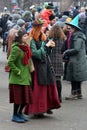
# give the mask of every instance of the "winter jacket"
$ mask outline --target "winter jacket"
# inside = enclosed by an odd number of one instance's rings
[[[44,9],[41,13],[40,18],[44,19],[45,23],[44,22],[44,27],[48,27],[48,24],[50,24],[50,21],[49,16],[53,14],[52,11],[51,11],[48,9]]]
[[[45,43],[41,41],[37,42],[33,39],[32,38],[30,45],[32,52],[32,56],[33,62],[35,66],[35,70],[37,73],[37,78],[39,85],[43,85],[54,84],[54,72],[52,71],[54,71],[52,66],[51,65],[51,61],[49,59],[47,54],[48,54],[47,50],[49,49],[47,47],[46,49]]]
[[[85,44],[86,37],[85,36],[82,32],[78,31],[77,31],[72,35],[70,43],[70,49],[66,50],[64,53],[64,55],[68,55],[69,56],[69,60],[68,64],[67,69],[66,79],[69,81],[86,81],[87,79],[87,61],[86,57]]]
[[[9,80],[9,84],[25,85],[30,85],[31,83],[31,77],[29,69],[29,65],[27,64],[28,65],[23,65],[22,63],[22,59],[24,55],[23,49],[22,51],[18,46],[17,43],[13,43],[15,44],[12,44],[12,47],[11,52],[8,59],[8,64],[11,70]]]

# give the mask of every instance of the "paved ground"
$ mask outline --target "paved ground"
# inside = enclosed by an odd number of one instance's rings
[[[70,83],[63,81],[63,91],[62,89],[63,96],[63,101],[61,105],[62,107],[60,109],[52,111],[54,112],[54,114],[50,116],[46,115],[45,118],[41,119],[36,119],[30,118],[29,122],[23,124],[19,124],[17,123],[11,122],[12,110],[12,104],[9,104],[8,95],[9,97],[8,90],[8,74],[4,72],[4,65],[6,61],[6,53],[1,51],[3,50],[1,48],[0,51],[0,130],[35,130],[87,130],[87,82],[84,82],[82,86],[83,92],[83,99],[70,101],[66,101],[64,98],[66,98],[64,97],[70,94]]]

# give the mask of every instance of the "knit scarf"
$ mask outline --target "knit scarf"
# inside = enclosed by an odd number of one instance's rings
[[[30,47],[27,45],[19,45],[19,49],[20,48],[23,50],[24,54],[22,61],[23,65],[27,65],[29,62],[30,57],[31,59],[32,53]]]

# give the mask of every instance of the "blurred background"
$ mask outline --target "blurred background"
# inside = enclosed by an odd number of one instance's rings
[[[71,5],[74,6],[86,6],[87,2],[87,0],[0,0],[0,11],[2,12],[5,6],[6,7],[7,7],[9,11],[12,11],[13,8],[18,8],[19,9],[20,8],[24,10],[28,9],[30,6],[34,4],[34,5],[38,5],[38,4],[42,6],[43,6],[44,2],[53,2],[55,6],[56,4],[59,8],[59,9],[61,12],[68,9]]]

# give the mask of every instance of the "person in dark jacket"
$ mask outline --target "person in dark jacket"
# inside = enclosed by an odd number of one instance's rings
[[[82,98],[82,94],[81,85],[82,82],[87,80],[87,61],[86,57],[85,44],[86,37],[85,36],[82,32],[80,26],[79,28],[78,23],[79,17],[77,16],[69,23],[65,23],[71,27],[71,29],[72,35],[70,41],[70,48],[66,50],[63,54],[63,56],[67,56],[69,57],[69,61],[67,67],[66,80],[71,82],[71,95],[68,97],[65,98],[68,100],[76,99],[80,99]]]

